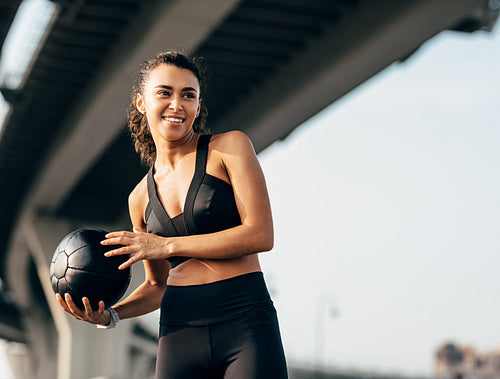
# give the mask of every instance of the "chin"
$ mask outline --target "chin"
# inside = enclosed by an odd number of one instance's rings
[[[166,139],[171,142],[176,142],[184,139],[188,139],[190,136],[194,134],[194,132],[192,128],[188,129],[188,130],[177,128],[173,127],[175,128],[169,128],[169,129],[165,135]]]

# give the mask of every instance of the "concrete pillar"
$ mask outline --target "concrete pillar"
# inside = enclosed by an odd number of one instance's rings
[[[30,359],[29,357],[29,353],[25,344],[12,342],[7,345],[6,354],[13,374],[16,379],[30,379],[35,378],[34,372],[33,372]]]

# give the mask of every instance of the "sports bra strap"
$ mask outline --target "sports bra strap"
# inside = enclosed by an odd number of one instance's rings
[[[184,216],[186,229],[189,234],[199,234],[195,223],[193,214],[194,204],[197,194],[205,176],[208,153],[208,146],[210,141],[211,135],[200,135],[197,148],[195,168],[195,172],[186,197],[184,212]]]
[[[147,180],[148,194],[149,200],[146,208],[145,215],[145,219],[147,224],[149,224],[149,219],[153,210],[154,216],[163,227],[166,235],[174,236],[178,234],[174,224],[170,218],[164,210],[162,205],[159,199],[157,194],[155,182],[153,177],[154,165],[150,169],[147,176]]]
[[[156,195],[156,190],[153,176],[154,164],[150,167],[150,168],[147,175],[147,183],[148,197],[149,201],[148,201],[145,213],[145,220],[147,221],[151,212],[153,208],[152,199],[155,199]]]

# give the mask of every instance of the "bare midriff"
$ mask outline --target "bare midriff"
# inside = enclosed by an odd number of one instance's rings
[[[238,258],[229,260],[218,260],[193,258],[177,266],[169,271],[167,285],[182,286],[204,284],[218,281],[253,272],[261,271],[257,254],[252,254]]]

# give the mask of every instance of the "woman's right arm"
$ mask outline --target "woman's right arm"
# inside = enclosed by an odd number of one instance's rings
[[[143,262],[145,273],[145,281],[124,300],[113,306],[121,319],[133,317],[148,313],[159,308],[166,284],[170,267],[168,261],[163,260],[144,260]],[[146,180],[144,178],[132,192],[129,197],[129,207],[130,215],[134,230],[146,232],[146,226],[144,218],[145,211],[148,201]]]
[[[124,319],[139,316],[154,311],[160,307],[161,301],[166,285],[168,274],[170,268],[169,263],[165,260],[143,260],[145,275],[145,281],[127,297],[118,303],[112,306],[117,312],[120,319]],[[101,302],[99,309],[94,312],[91,308],[88,299],[82,299],[85,309],[79,309],[69,296],[64,297],[57,295],[57,300],[63,309],[75,318],[94,324],[106,325],[110,323],[111,317],[109,311],[103,309],[105,305]],[[145,177],[136,187],[129,196],[129,209],[131,220],[134,230],[146,232],[146,227],[144,217],[145,210],[148,200],[146,182]]]

